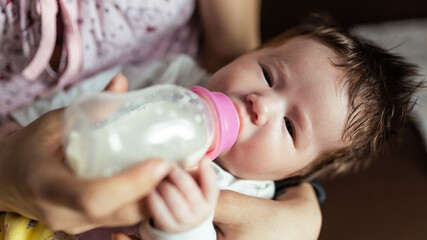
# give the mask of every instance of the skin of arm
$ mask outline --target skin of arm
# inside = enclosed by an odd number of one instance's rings
[[[225,240],[232,239],[236,240],[243,239],[247,240],[254,239],[317,239],[319,235],[322,221],[321,212],[313,188],[309,183],[304,183],[299,186],[288,188],[286,193],[279,196],[277,200],[272,200],[247,196],[233,191],[221,191],[219,201],[215,212],[214,223],[217,229],[218,239]]]
[[[201,20],[203,32],[203,40],[201,48],[202,62],[205,68],[212,72],[218,69],[240,55],[257,47],[260,45],[260,34],[259,25],[261,0],[235,0],[231,1],[227,0],[198,0],[198,9]]]

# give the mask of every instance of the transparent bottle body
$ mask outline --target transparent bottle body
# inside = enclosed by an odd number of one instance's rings
[[[102,93],[86,94],[81,96],[67,108],[64,117],[64,128],[63,141],[67,162],[71,169],[78,175],[85,178],[93,178],[110,176],[146,159],[155,158],[162,158],[166,160],[177,162],[186,168],[200,160],[209,149],[214,136],[215,119],[208,104],[197,95],[188,89],[172,85],[158,85],[133,92],[124,94]]]

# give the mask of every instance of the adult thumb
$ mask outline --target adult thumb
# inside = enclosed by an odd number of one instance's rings
[[[107,91],[117,93],[122,93],[127,91],[128,87],[128,82],[125,76],[120,73],[119,73],[113,77],[105,88],[104,91]]]

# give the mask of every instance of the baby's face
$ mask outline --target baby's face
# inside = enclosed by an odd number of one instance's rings
[[[274,180],[289,177],[306,167],[323,152],[345,146],[342,136],[348,108],[348,98],[342,85],[345,72],[341,69],[332,65],[330,60],[337,62],[335,53],[324,45],[317,41],[306,37],[296,37],[275,48],[264,48],[242,56],[215,73],[208,82],[207,88],[214,91],[219,91],[228,95],[237,107],[240,119],[240,126],[239,135],[235,144],[228,150],[223,152],[217,160],[218,164],[236,176],[247,179]]]

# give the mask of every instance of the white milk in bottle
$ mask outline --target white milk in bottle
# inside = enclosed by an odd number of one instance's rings
[[[77,175],[86,178],[107,177],[146,159],[157,157],[180,163],[184,168],[198,162],[205,154],[214,159],[222,151],[231,147],[237,137],[239,123],[236,110],[232,102],[226,95],[216,92],[211,92],[201,87],[195,87],[188,89],[173,85],[158,85],[137,91],[122,94],[102,92],[82,95],[67,108],[64,117],[64,129],[63,140],[67,163]]]

